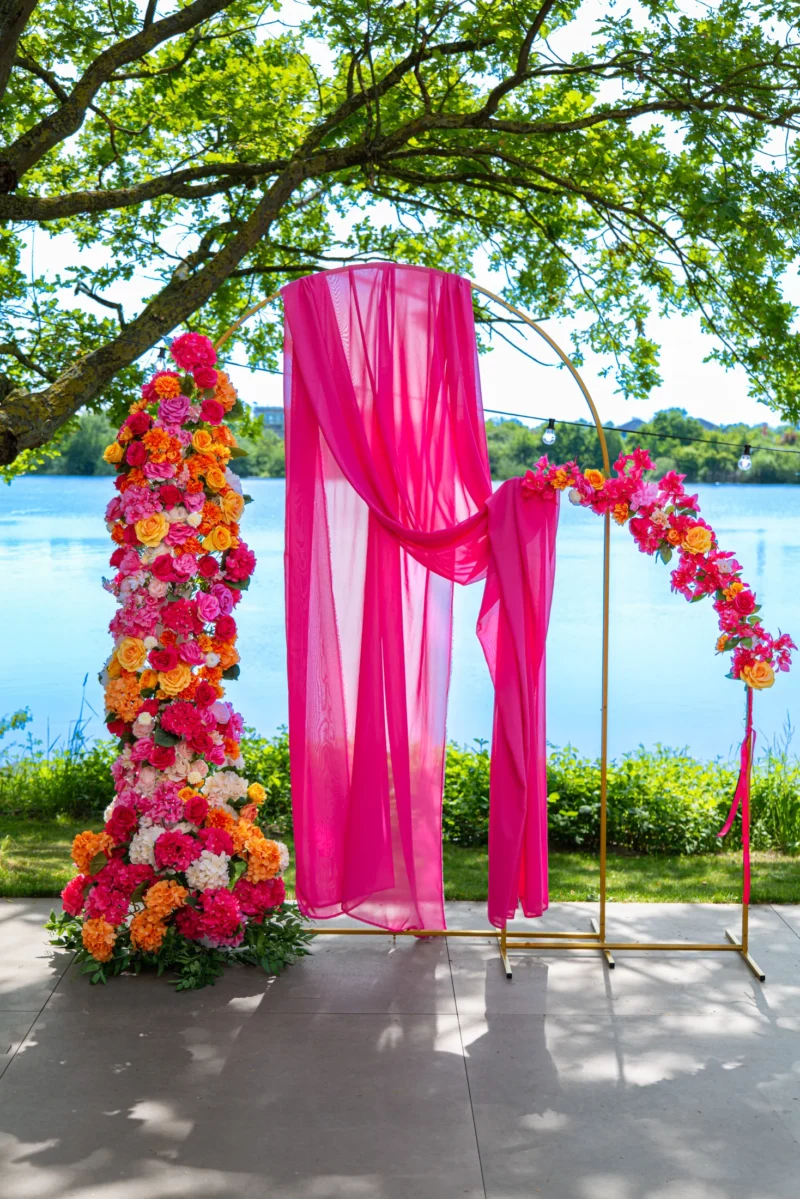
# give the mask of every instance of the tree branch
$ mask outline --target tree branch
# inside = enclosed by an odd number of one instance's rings
[[[0,100],[5,95],[19,40],[39,0],[0,0]]]
[[[194,2],[103,51],[94,61],[75,85],[65,102],[23,134],[5,150],[0,150],[0,159],[17,181],[52,148],[78,131],[84,121],[86,113],[100,88],[119,67],[142,58],[163,42],[190,30],[233,4],[235,0],[194,0]],[[5,190],[14,190],[15,184]]]

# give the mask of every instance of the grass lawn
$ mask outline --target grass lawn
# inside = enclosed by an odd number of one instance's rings
[[[741,855],[716,854],[691,857],[608,855],[608,894],[611,901],[646,902],[738,902],[741,896]],[[57,896],[73,873],[69,852],[73,835],[87,827],[86,823],[7,820],[0,817],[0,896]],[[550,860],[550,900],[597,900],[599,872],[596,856],[578,853],[553,851]],[[800,857],[754,854],[752,898],[755,903],[800,903]],[[486,900],[487,850],[444,845],[445,898],[477,901]],[[287,875],[287,888],[292,895],[294,875],[292,865]]]

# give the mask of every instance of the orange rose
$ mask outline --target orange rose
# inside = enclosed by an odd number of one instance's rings
[[[103,457],[104,461],[110,464],[116,464],[122,461],[123,454],[123,450],[119,442],[115,441],[106,448],[103,453]]]
[[[158,676],[160,688],[169,696],[175,696],[181,693],[189,684],[192,677],[191,668],[186,663],[180,663],[169,672],[160,672]]]
[[[766,689],[772,686],[775,681],[774,670],[770,664],[762,660],[758,660],[749,665],[745,665],[741,670],[740,676],[750,688],[759,690]]]
[[[713,534],[711,530],[704,526],[698,524],[691,527],[685,535],[681,543],[681,548],[687,552],[694,554],[706,554],[711,547],[713,539]]]
[[[207,552],[212,551],[218,551],[223,552],[231,547],[232,539],[230,531],[223,525],[219,525],[212,530],[203,542],[203,547]]]
[[[205,453],[212,445],[212,438],[210,433],[204,429],[197,429],[193,435],[192,440],[193,448],[199,453]]]
[[[136,522],[135,527],[136,535],[140,542],[149,547],[154,547],[159,545],[169,530],[169,524],[163,513],[159,512]]]
[[[207,484],[212,490],[219,491],[226,487],[227,483],[225,473],[220,467],[212,467],[206,474],[206,480]]]
[[[123,669],[132,672],[138,671],[144,666],[147,656],[147,650],[142,640],[135,637],[126,637],[121,642],[116,651],[117,658]]]
[[[229,490],[223,494],[220,498],[223,517],[227,523],[238,522],[243,512],[245,505],[243,497],[235,491]]]
[[[156,687],[158,682],[158,673],[154,670],[148,669],[143,671],[140,677],[140,687],[144,690],[152,689]]]
[[[669,543],[674,546],[678,545],[681,541],[681,537],[678,531],[674,529],[670,529],[666,534],[666,538]]]
[[[602,472],[596,469],[589,469],[584,472],[584,476],[593,489],[599,491],[603,487],[605,480]]]

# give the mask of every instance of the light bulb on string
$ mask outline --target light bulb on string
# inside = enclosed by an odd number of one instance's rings
[[[742,455],[738,461],[738,468],[743,471],[748,471],[752,468],[751,446],[745,443]]]
[[[556,440],[555,423],[554,418],[549,418],[547,428],[543,431],[542,440],[544,444],[549,446],[554,444]]]

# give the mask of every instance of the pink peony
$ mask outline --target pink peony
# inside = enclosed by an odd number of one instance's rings
[[[236,581],[242,581],[252,575],[256,565],[256,560],[255,556],[245,543],[241,542],[238,546],[227,554],[225,561],[225,572],[230,579]]]
[[[156,865],[159,870],[172,869],[178,871],[185,871],[191,863],[197,859],[202,851],[203,846],[198,840],[182,832],[173,830],[162,833],[155,842],[154,851]]]
[[[173,359],[182,370],[193,371],[198,367],[213,367],[217,359],[213,344],[208,337],[197,333],[188,332],[174,339],[170,347],[170,353]]]

